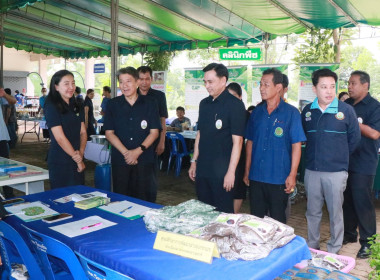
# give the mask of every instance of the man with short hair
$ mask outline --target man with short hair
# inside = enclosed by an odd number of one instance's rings
[[[175,131],[183,131],[185,126],[185,128],[187,128],[191,127],[191,122],[189,118],[185,117],[185,108],[180,106],[176,108],[176,112],[177,118],[172,121],[170,125],[170,126],[174,128]]]
[[[280,93],[281,97],[285,102],[286,100],[285,95],[288,91],[289,81],[288,76],[286,74],[282,74],[283,76],[283,80],[281,84],[282,84],[282,89]]]
[[[112,145],[111,156],[113,184],[114,192],[119,193],[152,202],[155,200],[154,169],[154,155],[153,144],[159,134],[160,124],[157,106],[154,100],[145,96],[137,94],[137,89],[139,76],[137,70],[132,67],[127,67],[119,70],[117,76],[119,81],[119,85],[122,95],[114,98],[109,101],[104,125],[107,139]]]
[[[244,104],[239,100],[230,94],[226,88],[226,84],[228,79],[228,69],[222,64],[212,63],[203,68],[204,76],[204,82],[209,95],[200,102],[199,110],[198,129],[194,147],[194,152],[189,171],[189,175],[190,179],[196,182],[196,190],[198,199],[203,202],[215,206],[218,211],[230,213],[234,212],[233,204],[234,192],[230,190],[234,187],[236,169],[240,155],[245,126],[245,111]]]
[[[380,132],[380,103],[369,94],[370,82],[370,77],[366,72],[360,71],[354,71],[351,74],[348,84],[348,89],[350,96],[345,102],[353,106],[357,116],[361,133],[361,140],[359,145],[355,151],[351,154],[349,161],[348,177],[347,186],[344,195],[343,214],[344,212],[344,235],[343,244],[352,243],[357,243],[357,227],[359,227],[360,241],[361,248],[357,254],[357,258],[365,258],[369,257],[369,249],[368,238],[372,237],[376,232],[376,217],[375,210],[372,198],[372,189],[378,163],[378,152]]]
[[[297,171],[301,155],[301,142],[307,139],[306,138],[303,131],[299,112],[296,108],[284,102],[281,98],[283,75],[278,69],[271,68],[264,71],[260,84],[260,91],[263,102],[254,109],[248,122],[245,136],[247,140],[246,147],[246,162],[244,178],[244,182],[250,186],[250,196],[251,214],[262,218],[268,213],[273,218],[283,223],[286,223],[286,218],[285,211],[287,206],[289,194],[294,191],[296,184],[296,179]]]
[[[139,76],[139,85],[137,93],[141,95],[148,96],[154,100],[155,100],[159,115],[159,119],[161,126],[158,139],[154,142],[153,147],[155,153],[154,178],[153,176],[154,181],[151,185],[155,185],[155,194],[153,194],[153,202],[155,202],[157,193],[157,181],[159,161],[159,156],[162,155],[165,149],[166,129],[166,118],[168,118],[168,114],[165,93],[161,91],[151,88],[153,73],[152,69],[148,66],[141,66],[137,68]]]
[[[312,76],[313,90],[317,96],[314,101],[306,106],[302,112],[302,123],[307,138],[305,156],[306,160],[305,183],[307,198],[307,209],[306,214],[308,230],[308,246],[315,249],[320,249],[320,226],[322,215],[322,208],[325,201],[328,209],[330,221],[330,239],[327,243],[328,252],[337,254],[342,246],[344,229],[343,220],[343,193],[346,187],[348,172],[349,156],[355,149],[360,141],[360,132],[355,112],[352,107],[336,98],[336,83],[338,78],[335,72],[328,69],[320,69],[313,72]]]

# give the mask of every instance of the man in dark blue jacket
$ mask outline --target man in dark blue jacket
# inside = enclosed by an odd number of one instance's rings
[[[319,69],[312,74],[313,90],[317,96],[313,103],[307,105],[302,112],[302,123],[307,138],[306,151],[306,161],[305,184],[307,196],[307,210],[306,215],[308,227],[308,246],[319,250],[320,226],[322,215],[322,208],[325,200],[329,212],[331,237],[327,244],[328,252],[334,253],[338,253],[342,245],[344,230],[342,204],[343,206],[343,193],[346,187],[348,172],[349,156],[355,149],[360,141],[360,132],[356,115],[352,107],[340,101],[336,97],[336,88],[337,74],[328,69]]]
[[[368,74],[362,71],[354,71],[351,75],[348,86],[350,97],[346,102],[353,106],[357,116],[361,133],[361,139],[360,144],[356,150],[350,155],[349,174],[346,189],[344,193],[344,202],[343,206],[344,216],[344,237],[343,244],[357,242],[357,227],[359,227],[361,249],[358,251],[357,258],[365,258],[369,257],[369,249],[368,238],[376,233],[376,217],[374,205],[372,199],[372,189],[378,162],[378,152],[380,132],[380,103],[368,93],[370,85],[370,78]]]

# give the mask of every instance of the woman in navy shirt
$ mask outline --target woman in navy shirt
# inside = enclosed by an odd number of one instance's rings
[[[87,130],[87,134],[88,140],[91,140],[90,136],[96,134],[95,128],[96,122],[95,117],[94,119],[93,104],[92,100],[94,97],[94,90],[92,89],[88,89],[86,95],[86,97],[84,101],[84,108],[85,122],[85,126]]]
[[[51,80],[49,93],[44,107],[47,124],[51,137],[51,144],[48,156],[48,163],[50,184],[52,189],[61,187],[84,184],[84,172],[85,166],[83,162],[83,156],[87,139],[86,127],[85,129],[83,111],[73,96],[76,87],[73,74],[66,70],[60,70],[54,74]]]

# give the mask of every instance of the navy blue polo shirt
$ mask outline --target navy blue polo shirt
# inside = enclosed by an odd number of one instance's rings
[[[317,97],[313,103],[307,105],[302,112],[301,116],[303,126],[307,139],[305,154],[306,164],[306,169],[315,171],[330,172],[348,171],[349,157],[351,153],[355,150],[360,141],[360,131],[356,115],[352,107],[336,98],[331,103],[323,113],[319,106]]]
[[[251,166],[248,179],[261,182],[280,185],[285,184],[286,179],[289,175],[291,168],[292,144],[298,143],[306,140],[302,125],[299,111],[293,106],[286,103],[281,99],[277,108],[269,115],[267,109],[267,103],[265,102],[255,108],[251,114],[250,118],[247,125],[245,138],[252,141]]]
[[[366,175],[376,175],[376,170],[378,162],[378,156],[379,140],[374,140],[367,137],[361,135],[361,140],[359,145],[355,151],[351,154],[350,159],[349,166],[349,170],[354,172]],[[375,99],[368,94],[366,97],[358,103],[354,105],[354,100],[351,98],[347,99],[345,102],[353,106],[357,116],[359,122],[363,124],[367,125],[376,130],[380,132],[380,103]]]
[[[199,154],[197,161],[197,167],[196,176],[206,178],[223,178],[228,170],[233,144],[232,135],[243,136],[246,122],[246,113],[243,102],[238,99],[229,93],[228,90],[224,90],[215,100],[210,96],[203,99],[200,103],[199,109],[198,130],[200,131]]]
[[[108,101],[107,110],[107,114],[105,115],[104,128],[106,130],[113,130],[116,135],[128,150],[138,148],[150,133],[150,129],[160,129],[161,127],[158,115],[158,109],[155,100],[147,96],[140,95],[132,106],[128,103],[123,95],[122,95]],[[154,156],[152,145],[142,153],[138,159],[139,164],[142,163],[149,163],[153,162]],[[116,148],[112,147],[111,155],[112,163],[119,165],[127,165],[123,156]]]
[[[94,124],[95,122],[94,114],[93,109],[93,103],[91,99],[87,96],[86,97],[83,104],[84,107],[88,106],[89,107],[88,114],[88,121],[90,124]]]
[[[44,108],[44,112],[46,120],[46,123],[49,129],[51,141],[51,144],[49,150],[48,163],[59,164],[72,164],[76,166],[76,163],[72,160],[71,156],[66,153],[59,145],[56,140],[53,133],[51,132],[51,128],[58,126],[62,126],[63,131],[66,137],[71,144],[75,151],[80,149],[80,139],[81,123],[84,122],[84,118],[83,109],[81,108],[79,112],[75,112],[75,98],[71,98],[67,107],[68,111],[64,113],[60,113],[57,107],[47,99]]]
[[[150,96],[155,99],[158,105],[158,109],[159,117],[162,118],[168,118],[168,113],[166,99],[165,93],[161,91],[150,88],[146,96]],[[138,94],[140,94],[140,90],[138,88]]]

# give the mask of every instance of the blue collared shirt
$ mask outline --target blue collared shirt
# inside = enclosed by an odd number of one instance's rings
[[[292,144],[298,143],[306,140],[302,127],[300,115],[299,111],[294,107],[281,100],[278,107],[269,115],[267,109],[267,105],[265,101],[253,111],[248,122],[245,137],[253,142],[252,147],[252,155],[251,166],[248,179],[256,181],[273,184],[284,184],[291,170],[291,166]]]

